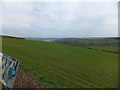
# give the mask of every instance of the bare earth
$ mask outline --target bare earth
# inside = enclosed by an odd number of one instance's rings
[[[25,71],[21,70],[19,70],[18,69],[17,74],[15,81],[13,89],[14,88],[39,88],[39,84],[38,86],[36,79],[35,81],[35,76],[33,75],[28,75]]]

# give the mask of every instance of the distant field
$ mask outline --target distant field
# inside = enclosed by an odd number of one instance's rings
[[[20,69],[21,69],[29,73],[34,74],[38,81],[41,86],[48,87],[68,87],[91,88],[113,88],[118,87],[118,55],[116,54],[100,51],[99,50],[97,51],[81,47],[77,47],[64,45],[58,44],[51,42],[46,42],[27,40],[13,39],[9,39],[3,38],[3,43],[2,41],[3,47],[3,53],[4,53],[20,60]]]
[[[113,52],[118,52],[119,51],[118,46],[113,46],[115,47],[109,46],[86,46],[87,48],[91,48],[99,50],[103,50]]]
[[[106,46],[89,46],[87,47],[94,48],[99,50],[103,50],[114,51],[112,52],[117,51],[118,51],[118,47],[112,47],[108,46],[110,47]]]
[[[87,38],[89,39],[85,38],[60,38],[62,39],[57,39],[56,42],[59,43],[68,45],[77,46],[118,46],[119,40],[120,39],[112,38]]]

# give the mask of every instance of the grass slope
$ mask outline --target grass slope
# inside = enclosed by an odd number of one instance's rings
[[[114,52],[118,52],[119,51],[118,47],[119,48],[118,46],[113,46],[115,47],[109,46],[86,46],[84,47],[91,48],[99,50],[104,50]]]
[[[117,87],[118,83],[118,58],[117,54],[114,54],[101,51],[97,51],[84,48],[80,47],[75,47],[62,45],[54,43],[48,42],[32,41],[28,40],[12,39],[6,39],[4,38],[2,43],[3,45],[3,51],[4,53],[20,60],[20,69],[22,69],[26,71],[34,74],[38,80],[40,85],[47,87],[76,87],[89,88],[93,88],[98,87],[96,88],[114,87],[112,88]]]

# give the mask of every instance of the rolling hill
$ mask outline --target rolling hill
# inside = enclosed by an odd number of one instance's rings
[[[30,40],[26,40],[11,38],[2,38],[3,52],[4,53],[18,59],[20,62],[20,70],[24,70],[26,72],[30,74],[33,74],[37,80],[40,86],[52,88],[50,87],[64,88],[62,87],[72,88],[76,87],[81,88],[114,88],[118,87],[118,56],[117,54],[100,51],[97,51],[81,47],[79,47],[63,45],[51,42],[35,41]]]

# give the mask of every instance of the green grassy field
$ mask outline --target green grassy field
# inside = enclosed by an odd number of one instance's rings
[[[109,87],[110,88],[114,88],[118,86],[118,55],[116,54],[100,51],[91,50],[86,48],[70,46],[63,45],[50,42],[32,41],[28,40],[12,39],[8,39],[4,38],[2,43],[3,45],[3,53],[4,53],[18,59],[20,62],[20,69],[22,69],[29,73],[30,73],[34,74],[37,79],[38,80],[40,85],[46,87],[70,87],[89,88],[105,88]]]
[[[77,46],[117,46],[119,42],[119,39],[111,38],[87,38],[89,39],[85,38],[60,38],[62,39],[57,39],[56,42],[59,43],[68,45]]]
[[[113,52],[117,52],[119,50],[117,46],[85,46],[88,48],[93,48],[99,50],[104,50]]]

